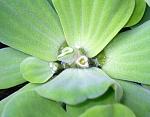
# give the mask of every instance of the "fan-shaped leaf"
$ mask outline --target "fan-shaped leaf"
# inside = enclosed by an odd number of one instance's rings
[[[150,20],[142,25],[129,31],[119,34],[107,47],[104,51],[105,57],[105,62],[103,66],[102,67],[103,70],[113,78],[126,80],[133,81],[146,84],[150,84],[150,44]]]
[[[50,81],[36,88],[36,90],[41,96],[57,101],[64,102],[68,104],[74,105],[82,102],[88,99],[92,99],[100,96],[104,94],[108,89],[108,88],[112,86],[114,89],[116,94],[115,96],[116,100],[120,100],[120,99],[122,95],[122,90],[118,83],[117,85],[116,82],[108,77],[104,72],[97,68],[91,68],[87,69],[67,69],[61,73],[57,77]]]
[[[3,111],[2,113],[2,117],[67,117],[65,112],[61,106],[57,103],[41,97],[33,91],[28,91],[26,92],[20,93],[16,95],[11,99],[9,101],[5,106]]]
[[[135,0],[83,0],[53,0],[54,5],[59,16],[64,32],[67,41],[69,45],[70,46],[74,48],[83,48],[87,53],[89,57],[93,57],[99,53],[113,38],[127,22],[129,19],[133,11],[135,3]]]
[[[44,60],[52,60],[50,61],[56,60],[59,48],[64,41],[64,37],[62,31],[58,18],[52,7],[50,5],[47,0],[0,0],[0,42],[1,42],[12,47],[24,52],[40,58]]]
[[[136,117],[132,111],[128,108],[127,107],[120,104],[113,104],[115,105],[110,105],[96,106],[89,109],[84,113],[78,117]]]
[[[133,111],[136,115],[136,117],[149,117],[150,115],[150,90],[146,89],[141,86],[134,83],[124,82],[126,81],[119,81],[118,79],[119,84],[123,87],[124,93],[123,100],[122,98],[122,103],[126,105],[133,110]]]
[[[44,61],[36,58],[34,57],[30,57],[26,58],[21,64],[21,68],[20,66],[21,70],[20,68],[22,75],[23,73],[23,77],[28,81],[32,83],[43,83],[50,79],[53,75],[57,69],[57,66],[56,68],[55,63],[49,62]]]
[[[20,63],[27,57],[29,56],[23,53],[18,51],[11,48],[2,48],[4,49],[0,49],[0,89],[3,89],[12,87],[25,82],[25,80],[23,78],[21,73],[20,72]]]

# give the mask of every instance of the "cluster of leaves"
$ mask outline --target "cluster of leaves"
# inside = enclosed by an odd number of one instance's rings
[[[150,13],[149,0],[66,0],[0,0],[0,42],[9,46],[0,50],[0,90],[16,86],[23,83],[27,83],[24,87],[0,101],[0,117],[149,117],[150,115],[150,57]],[[80,61],[82,65],[86,62],[86,66],[80,66]],[[90,65],[90,61],[94,62],[94,64]],[[82,58],[81,62],[79,59]]]

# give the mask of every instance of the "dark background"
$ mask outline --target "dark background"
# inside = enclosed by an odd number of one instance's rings
[[[0,48],[2,48],[7,47],[7,46],[1,43],[0,44]]]

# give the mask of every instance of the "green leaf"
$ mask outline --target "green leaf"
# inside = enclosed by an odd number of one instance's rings
[[[135,6],[134,11],[131,17],[130,18],[130,19],[126,25],[126,27],[129,27],[134,25],[138,23],[142,18],[144,14],[146,6],[146,4],[144,0],[135,0]]]
[[[116,0],[53,0],[53,3],[60,18],[61,23],[63,28],[67,43],[72,47],[75,48],[80,48],[84,49],[87,53],[89,57],[93,57],[97,55],[113,38],[127,22],[132,14],[134,8],[135,2],[135,0],[122,0],[124,1]]]
[[[123,87],[124,93],[123,100],[122,98],[122,103],[126,105],[133,110],[133,111],[136,115],[136,117],[149,117],[150,115],[150,90],[146,89],[141,86],[134,83],[127,82],[123,81],[119,81],[118,79],[119,84]]]
[[[12,0],[0,0],[0,42],[17,49],[26,53],[40,58],[41,59],[49,61],[53,61],[57,59],[58,51],[59,48],[64,41],[64,37],[60,23],[58,17],[56,13],[50,5],[47,0]]]
[[[143,23],[149,20],[150,20],[150,7],[148,6],[147,5],[145,13],[141,21]]]
[[[20,70],[23,75],[23,76],[25,79],[26,80],[32,83],[43,83],[49,80],[53,75],[56,71],[57,69],[57,65],[56,67],[55,63],[51,62],[47,62],[36,58],[34,57],[29,57],[27,58],[21,63]]]
[[[150,0],[145,0],[148,5],[150,6]]]
[[[150,85],[142,85],[143,87],[150,90]]]
[[[116,79],[120,79],[125,80],[137,82],[145,84],[150,84],[150,50],[149,46],[150,40],[150,21],[149,21],[138,27],[133,29],[134,30],[127,31],[118,35],[107,47],[104,51],[105,55],[105,62],[102,68],[109,76]]]
[[[4,104],[0,102],[0,117],[1,117],[3,110],[3,109],[5,105]]]
[[[21,93],[17,95],[16,95],[10,100],[9,101],[4,108],[3,112],[1,117],[60,117],[61,114],[61,117],[67,117],[65,112],[61,106],[57,103],[41,97],[36,92],[32,91],[26,91],[28,92]]]
[[[13,93],[7,97],[0,101],[0,117],[1,117],[1,114],[5,106],[9,101],[10,99],[11,101],[11,97],[12,98],[16,95],[23,92],[27,91],[34,90],[34,87],[35,89],[38,85],[39,84],[34,84],[28,83],[28,84],[24,86],[24,87]]]
[[[1,102],[0,103],[0,117],[1,115],[3,110],[3,106]]]
[[[49,5],[53,6],[52,0],[46,0],[51,4]]]
[[[4,49],[0,49],[0,89],[4,89],[12,87],[22,83],[26,82],[23,78],[21,73],[20,72],[20,63],[27,57],[29,56],[23,53],[18,51],[11,48],[2,48]]]
[[[108,77],[104,72],[97,68],[81,69],[76,69],[72,68],[68,69],[67,69],[58,75],[57,77],[50,81],[36,88],[36,90],[41,96],[57,101],[64,102],[67,104],[74,105],[82,102],[88,99],[91,99],[96,98],[103,95],[108,89],[109,87],[113,87],[113,88],[115,91],[115,98],[118,102],[122,96],[122,90],[119,84],[118,84],[113,80]]]
[[[144,14],[143,17],[140,22],[136,25],[130,28],[137,28],[135,27],[139,26],[149,20],[150,20],[150,7],[148,6],[147,6]]]
[[[84,113],[78,117],[136,117],[132,111],[128,108],[127,107],[120,104],[115,104],[111,105],[108,105],[96,106],[89,109]]]
[[[35,89],[38,85],[39,87],[39,84],[35,84],[29,83],[17,91],[13,93],[7,97],[0,101],[4,106],[13,96],[14,96],[19,93],[21,93],[27,91],[34,90],[34,87]]]
[[[69,117],[79,117],[79,115],[80,115],[86,111],[88,109],[95,106],[96,105],[100,105],[109,104],[116,103],[115,99],[114,98],[114,91],[111,89],[109,90],[102,96],[92,100],[88,100],[80,104],[71,106],[72,105],[66,105],[67,115],[68,113]]]

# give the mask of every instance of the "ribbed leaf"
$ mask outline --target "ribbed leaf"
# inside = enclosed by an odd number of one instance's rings
[[[26,80],[32,83],[43,83],[50,79],[53,75],[55,72],[55,70],[57,70],[56,66],[54,66],[54,63],[50,62],[46,62],[42,60],[38,59],[34,57],[29,57],[27,58],[22,62],[20,68],[22,69],[20,69],[23,76],[25,80]]]
[[[64,32],[67,41],[70,46],[76,48],[83,48],[87,53],[89,57],[93,57],[99,53],[113,38],[119,31],[125,25],[129,19],[133,11],[135,3],[135,0],[53,0],[54,5],[59,16]]]
[[[113,78],[119,79],[132,81],[146,84],[150,84],[150,40],[150,21],[149,21],[138,27],[133,29],[133,30],[122,33],[115,38],[107,47],[104,51],[105,55],[105,62],[103,66],[102,67],[103,70]]]
[[[150,6],[150,0],[145,0],[149,6]]]
[[[53,9],[50,5],[47,0],[0,0],[0,42],[1,42],[12,47],[24,52],[40,58],[44,60],[52,60],[50,61],[56,60],[56,59],[60,45],[64,42],[64,38],[60,24],[57,16]]]
[[[29,56],[23,53],[18,51],[11,48],[2,48],[4,49],[0,49],[0,89],[3,89],[7,88],[12,87],[25,82],[25,80],[23,78],[21,73],[20,72],[20,63],[27,57]]]
[[[88,69],[67,69],[58,75],[57,77],[50,81],[36,88],[36,90],[41,96],[57,101],[64,102],[68,104],[74,105],[82,102],[88,99],[92,99],[103,95],[108,89],[109,87],[113,87],[115,91],[115,98],[118,102],[122,96],[122,90],[119,84],[116,84],[116,82],[108,77],[104,72],[97,68],[90,68]]]
[[[127,107],[120,104],[113,104],[115,105],[110,105],[96,106],[89,109],[84,113],[78,117],[136,117],[132,111],[128,108]]]
[[[146,4],[144,0],[135,0],[135,8],[133,13],[130,19],[126,25],[126,27],[129,27],[134,25],[138,23],[142,18],[143,17],[146,6]]]
[[[95,105],[99,105],[110,104],[117,102],[114,100],[114,94],[113,90],[108,90],[104,95],[96,99],[92,100],[88,100],[80,104],[72,106],[71,105],[67,105],[66,108],[67,112],[69,116],[70,117],[79,117],[79,115],[80,115],[86,111],[88,109],[95,106]]]
[[[33,91],[27,91],[29,92],[19,93],[19,94],[14,96],[5,106],[1,117],[67,117],[65,112],[60,105],[60,104],[57,103],[43,98],[37,94]]]
[[[136,117],[149,117],[150,115],[150,90],[146,89],[141,86],[136,84],[123,81],[118,81],[123,88],[124,90],[124,95],[122,101],[122,103],[126,105],[133,110],[133,111],[136,115]]]

